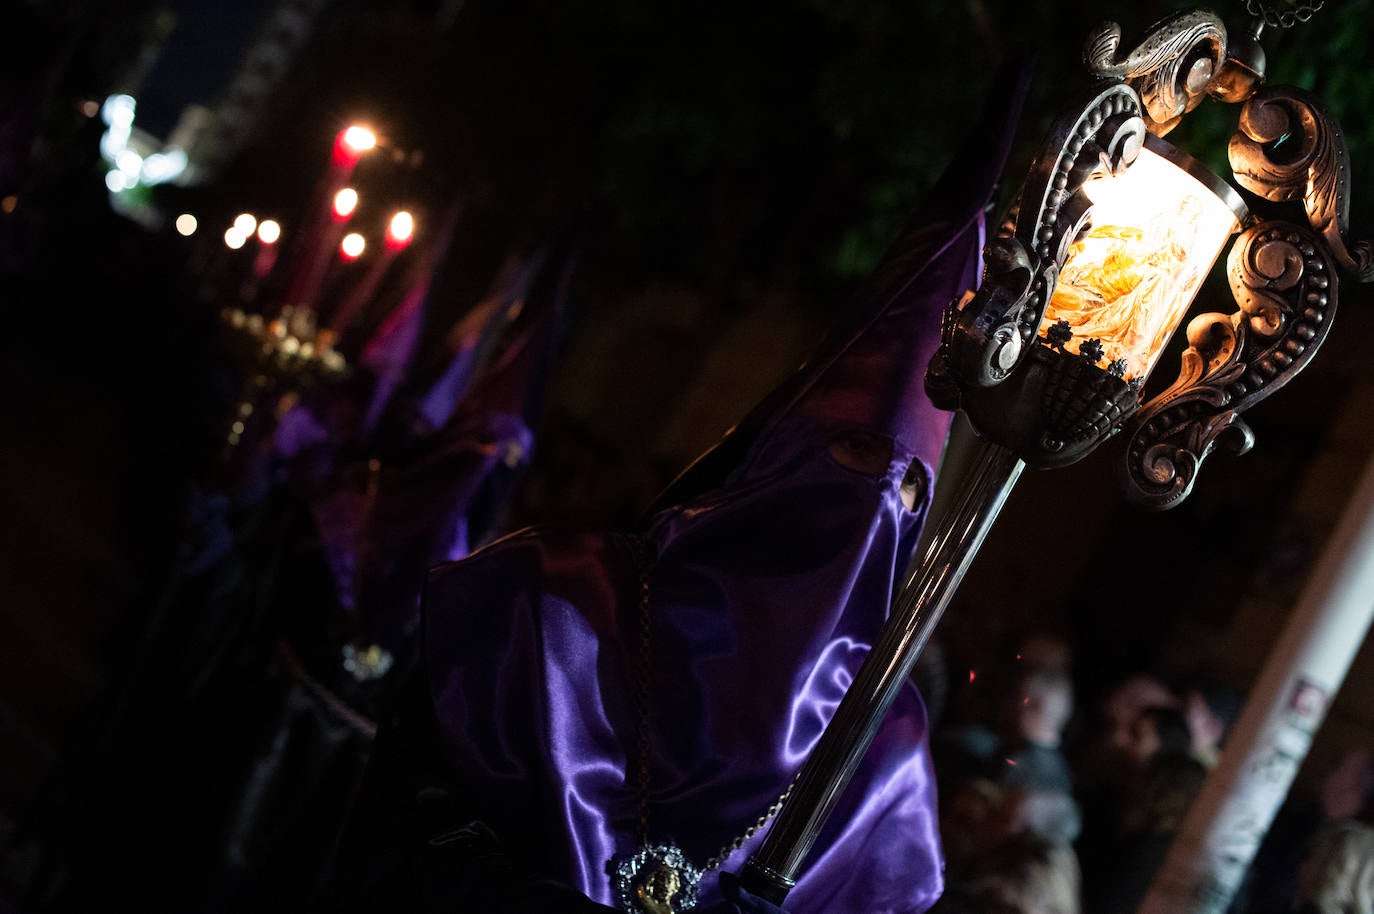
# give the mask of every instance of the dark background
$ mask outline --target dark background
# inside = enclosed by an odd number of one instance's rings
[[[69,758],[81,754],[162,590],[182,535],[187,486],[213,462],[222,429],[224,356],[216,333],[218,307],[242,293],[215,229],[243,209],[298,220],[337,129],[356,120],[376,126],[388,154],[366,162],[359,179],[415,209],[423,231],[460,203],[463,211],[422,364],[436,366],[442,331],[484,291],[501,258],[521,245],[570,238],[581,253],[569,326],[532,470],[508,522],[627,523],[664,484],[795,366],[837,316],[972,124],[999,60],[1013,46],[1029,46],[1040,58],[1012,174],[1025,167],[1063,86],[1080,77],[1081,39],[1102,18],[1121,21],[1128,44],[1174,3],[917,3],[825,0],[797,3],[336,2],[328,5],[239,152],[210,184],[163,193],[162,210],[204,213],[198,240],[142,227],[111,213],[95,146],[101,128],[78,108],[126,86],[142,51],[214,4],[21,3],[10,7],[2,80],[6,132],[2,192],[18,202],[0,221],[0,340],[0,808],[8,822],[35,814]],[[1243,689],[1256,673],[1374,440],[1366,377],[1369,291],[1347,285],[1336,329],[1313,369],[1255,412],[1256,453],[1209,462],[1191,502],[1166,516],[1141,515],[1119,502],[1113,446],[1071,469],[1028,476],[1014,495],[945,625],[954,664],[996,663],[1017,634],[1044,629],[1068,636],[1085,686],[1137,666],[1213,673]],[[1370,0],[1330,3],[1305,26],[1267,39],[1272,79],[1313,88],[1348,127],[1354,170],[1353,229],[1367,233],[1374,182],[1374,80],[1370,79]],[[190,54],[148,77],[149,116],[212,83],[213,55]],[[1371,719],[1358,698],[1374,681],[1366,651],[1313,758],[1367,735]],[[1207,103],[1176,135],[1219,168],[1237,109]],[[237,5],[213,34],[226,45],[253,5]],[[1234,3],[1221,12],[1237,24],[1244,12]]]

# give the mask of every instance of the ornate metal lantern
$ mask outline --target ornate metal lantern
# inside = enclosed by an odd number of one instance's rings
[[[1109,96],[1093,112],[1116,121],[1114,141],[1124,148],[1116,163],[1090,175],[1058,209],[1064,225],[1040,227],[1047,263],[1040,266],[1041,284],[1032,279],[1031,258],[1012,235],[998,239],[987,251],[991,275],[1027,285],[1016,294],[1013,321],[1002,320],[990,336],[980,333],[979,295],[995,296],[994,288],[968,296],[951,311],[942,361],[931,368],[928,386],[938,406],[963,409],[986,437],[1015,451],[1031,466],[1055,467],[1078,461],[1139,407],[1138,393],[1226,242],[1249,215],[1237,192],[1162,139],[1147,133],[1139,115],[1121,116],[1125,100]],[[1065,194],[1074,164],[1069,160],[1051,182]]]
[[[961,496],[937,523],[926,555],[895,601],[889,621],[807,762],[767,839],[745,867],[745,887],[778,903],[785,897],[816,836],[918,657],[1023,467],[1061,467],[1075,462],[1123,431],[1124,478],[1130,499],[1149,508],[1171,508],[1189,494],[1201,465],[1219,443],[1243,454],[1255,440],[1240,414],[1290,380],[1312,358],[1328,331],[1337,304],[1338,268],[1365,282],[1374,278],[1374,250],[1346,242],[1350,170],[1341,130],[1317,101],[1302,90],[1262,86],[1265,59],[1257,41],[1264,22],[1233,43],[1216,14],[1196,10],[1156,24],[1137,48],[1120,57],[1121,28],[1109,22],[1090,36],[1084,56],[1094,80],[1081,100],[1058,119],[998,235],[985,249],[984,281],[947,310],[940,347],[927,372],[927,391],[937,406],[964,411],[983,442]],[[1235,183],[1252,195],[1249,201],[1161,138],[1208,95],[1244,107],[1229,152]],[[1180,375],[1167,389],[1141,404],[1144,383],[1227,241],[1238,232],[1227,261],[1237,311],[1201,314],[1189,321]]]
[[[1189,492],[1198,467],[1225,434],[1243,451],[1253,440],[1237,415],[1296,375],[1320,344],[1335,306],[1337,265],[1352,269],[1361,280],[1374,277],[1374,262],[1368,244],[1347,248],[1348,163],[1339,126],[1302,90],[1259,86],[1264,58],[1250,35],[1228,56],[1225,28],[1214,14],[1200,11],[1180,15],[1157,26],[1137,50],[1118,60],[1119,27],[1109,23],[1090,38],[1085,58],[1100,81],[1086,102],[1058,121],[1003,231],[986,252],[987,269],[982,287],[951,309],[941,351],[928,372],[928,390],[939,406],[964,409],[981,435],[1014,451],[1032,467],[1072,464],[1131,422],[1126,478],[1132,499],[1153,507],[1172,507]],[[1235,190],[1160,139],[1209,93],[1225,101],[1245,101],[1229,153],[1237,184],[1259,197],[1250,213]],[[1244,228],[1227,262],[1239,313],[1202,315],[1191,322],[1179,381],[1142,407],[1136,396],[1230,232]],[[1303,220],[1283,210],[1300,200]]]

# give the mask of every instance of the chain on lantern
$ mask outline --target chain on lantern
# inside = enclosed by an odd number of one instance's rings
[[[1204,462],[1219,445],[1243,454],[1255,441],[1241,414],[1286,384],[1311,360],[1332,326],[1342,271],[1361,281],[1374,280],[1374,250],[1347,238],[1351,170],[1341,129],[1317,99],[1301,89],[1264,85],[1265,58],[1258,39],[1265,27],[1285,28],[1310,19],[1322,2],[1278,9],[1248,0],[1254,24],[1232,41],[1220,18],[1209,10],[1180,13],[1152,27],[1140,44],[1125,52],[1120,26],[1107,22],[1089,36],[1084,55],[1090,79],[1079,97],[1055,122],[997,236],[986,246],[981,286],[950,305],[943,321],[941,344],[927,371],[926,388],[937,407],[964,411],[984,442],[967,481],[950,510],[935,524],[928,551],[896,600],[887,624],[794,784],[791,795],[744,874],[746,888],[777,903],[785,898],[816,837],[952,596],[1023,466],[1049,468],[1070,465],[1119,433],[1127,494],[1141,506],[1169,509],[1187,497]],[[1242,107],[1229,151],[1233,183],[1220,179],[1163,138],[1207,97]],[[1143,385],[1228,241],[1227,266],[1235,309],[1197,315],[1186,326],[1187,346],[1177,379],[1142,403]]]

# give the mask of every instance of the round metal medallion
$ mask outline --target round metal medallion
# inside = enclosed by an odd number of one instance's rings
[[[701,870],[690,863],[678,846],[660,844],[641,848],[632,856],[612,863],[613,886],[618,904],[622,910],[639,914],[680,914],[696,907],[698,886],[702,875]]]

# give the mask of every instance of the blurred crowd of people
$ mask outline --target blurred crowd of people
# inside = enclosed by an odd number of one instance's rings
[[[941,688],[927,689],[936,699],[932,742],[941,795],[941,827],[947,859],[947,892],[934,910],[938,914],[988,912],[1007,914],[1132,914],[1137,911],[1241,709],[1242,695],[1205,679],[1170,683],[1146,671],[1128,674],[1098,694],[1076,695],[1069,647],[1059,639],[1035,634],[1025,639],[995,668],[971,670],[957,680],[946,703]],[[1348,750],[1313,791],[1295,790],[1279,814],[1242,889],[1229,908],[1231,914],[1364,912],[1374,910],[1374,747],[1362,746]],[[945,674],[938,649],[926,676]]]

